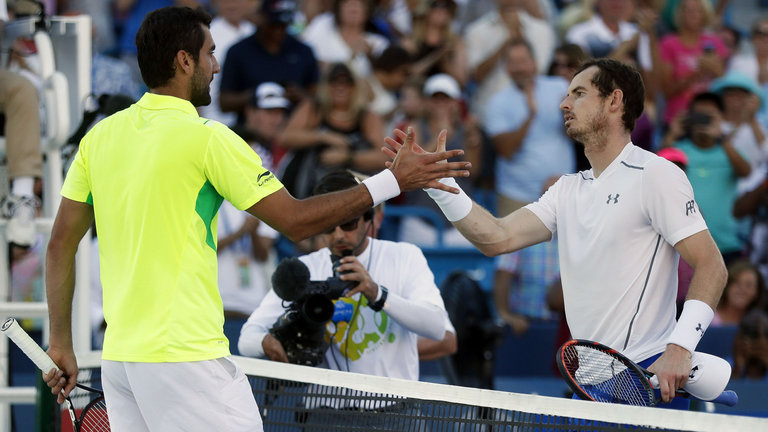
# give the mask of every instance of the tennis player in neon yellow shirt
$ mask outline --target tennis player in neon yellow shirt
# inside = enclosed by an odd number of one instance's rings
[[[168,7],[149,13],[136,36],[138,59],[143,78],[150,90],[136,104],[100,122],[84,138],[61,191],[63,198],[56,217],[47,254],[47,289],[51,330],[49,354],[62,371],[44,374],[53,394],[68,393],[74,386],[78,371],[72,345],[71,308],[74,289],[74,258],[78,243],[94,221],[99,235],[104,308],[107,327],[104,341],[102,379],[113,432],[197,430],[238,431],[261,431],[261,419],[245,375],[229,357],[228,342],[223,333],[223,308],[217,285],[216,233],[217,211],[223,199],[259,218],[293,240],[303,239],[355,218],[367,209],[406,190],[428,187],[454,191],[437,180],[445,176],[468,176],[469,163],[443,161],[462,153],[455,151],[434,155],[413,151],[412,138],[394,164],[353,189],[304,200],[295,200],[244,141],[222,124],[199,117],[194,107],[210,104],[209,85],[219,67],[208,27],[211,17],[204,12],[182,7]]]

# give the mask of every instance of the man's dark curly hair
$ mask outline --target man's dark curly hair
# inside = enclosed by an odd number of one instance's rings
[[[642,78],[639,72],[633,67],[613,59],[602,58],[585,61],[579,68],[574,76],[595,65],[599,69],[592,78],[591,82],[598,90],[603,98],[608,97],[614,90],[618,89],[622,91],[623,95],[624,108],[622,119],[625,129],[630,132],[634,129],[636,120],[640,117],[644,109],[645,90]]]
[[[138,62],[142,77],[145,83],[150,89],[166,85],[175,74],[174,59],[178,51],[182,50],[191,55],[196,63],[199,58],[199,53],[205,41],[205,36],[201,24],[206,27],[210,26],[211,16],[202,9],[193,9],[186,7],[165,7],[147,14],[136,35],[135,42],[137,49]]]

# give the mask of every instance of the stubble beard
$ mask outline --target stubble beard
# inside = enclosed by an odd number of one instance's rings
[[[210,80],[204,75],[200,69],[196,69],[190,84],[190,101],[194,107],[207,106],[211,103],[210,88]]]
[[[585,126],[581,129],[577,130],[570,128],[566,129],[566,133],[568,137],[584,146],[585,153],[599,151],[605,148],[607,144],[607,115],[601,111],[588,118]]]

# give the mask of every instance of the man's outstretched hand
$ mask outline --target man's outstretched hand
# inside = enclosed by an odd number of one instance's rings
[[[468,177],[471,163],[465,161],[457,162],[447,162],[447,159],[464,155],[464,150],[456,150],[446,151],[446,139],[447,133],[444,129],[438,136],[437,147],[435,153],[427,152],[415,142],[413,129],[409,127],[407,133],[397,129],[393,130],[397,140],[391,137],[385,137],[385,143],[390,147],[383,147],[382,151],[393,160],[385,164],[394,174],[402,191],[408,191],[417,189],[432,188],[458,194],[458,189],[442,184],[439,179],[449,177]]]

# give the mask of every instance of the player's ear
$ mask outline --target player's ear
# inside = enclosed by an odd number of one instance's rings
[[[176,54],[174,59],[178,70],[188,74],[192,74],[194,72],[195,62],[190,54],[184,50],[179,50]]]
[[[613,111],[623,110],[623,91],[619,89],[614,89],[609,96],[609,106],[612,112]]]

